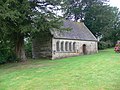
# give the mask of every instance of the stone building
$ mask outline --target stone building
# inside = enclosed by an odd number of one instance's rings
[[[70,28],[72,29],[67,31],[65,30],[61,30],[63,31],[57,30],[51,30],[50,32],[46,32],[38,34],[37,35],[35,39],[34,37],[32,49],[33,58],[40,58],[42,57],[52,59],[63,58],[65,57],[76,56],[90,54],[99,52],[98,51],[98,47],[97,42],[98,42],[94,35],[91,33],[89,29],[85,26],[83,22],[64,21],[64,28]]]

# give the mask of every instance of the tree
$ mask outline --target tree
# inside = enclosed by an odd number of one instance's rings
[[[74,19],[76,21],[80,19],[81,20],[83,20],[85,18],[85,14],[88,9],[94,4],[98,4],[102,5],[106,3],[104,2],[108,2],[108,0],[64,0],[64,6],[63,4],[64,8],[64,12],[65,12],[64,16],[68,19]]]
[[[49,30],[49,28],[59,28],[59,17],[54,14],[56,13],[52,12],[57,9],[57,5],[58,6],[60,2],[59,2],[55,0],[21,0],[0,0],[0,22],[1,24],[0,31],[4,32],[6,36],[7,41],[9,37],[10,42],[13,42],[13,46],[16,56],[22,61],[26,61],[26,59],[24,47],[24,38],[27,37],[28,37],[33,33],[45,30]]]
[[[118,23],[120,19],[119,18],[119,12],[117,8],[115,7],[111,7],[108,5],[103,5],[105,6],[97,4],[96,5],[92,5],[91,9],[90,7],[89,9],[86,13],[85,17],[85,21],[84,21],[87,26],[88,28],[89,26],[89,28],[96,37],[98,37],[102,35],[102,37],[105,41],[105,39],[109,40],[113,40],[111,39],[110,39],[112,35],[112,39],[113,38],[113,34],[117,32],[115,31],[118,31],[118,28],[119,24]]]

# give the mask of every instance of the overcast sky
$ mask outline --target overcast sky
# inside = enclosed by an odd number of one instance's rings
[[[111,6],[115,6],[119,8],[120,11],[120,0],[110,0],[110,4]]]

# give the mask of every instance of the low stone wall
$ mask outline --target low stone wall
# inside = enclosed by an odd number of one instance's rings
[[[73,40],[58,39],[53,38],[52,41],[52,59],[62,58],[66,57],[75,56],[86,54],[90,54],[97,53],[98,52],[98,48],[97,43],[96,41],[87,41]],[[85,45],[86,50],[85,51],[86,53],[83,52],[83,45]],[[59,42],[59,52],[57,49],[57,42]],[[65,46],[61,48],[62,43],[63,41],[63,46]],[[66,45],[67,42],[68,45]],[[69,47],[71,47],[71,51],[70,48]],[[74,45],[75,43],[75,47]],[[70,45],[72,46],[69,46]]]

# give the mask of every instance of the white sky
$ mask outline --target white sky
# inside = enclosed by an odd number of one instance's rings
[[[119,8],[120,11],[120,0],[110,0],[110,4],[111,6],[115,6]]]

